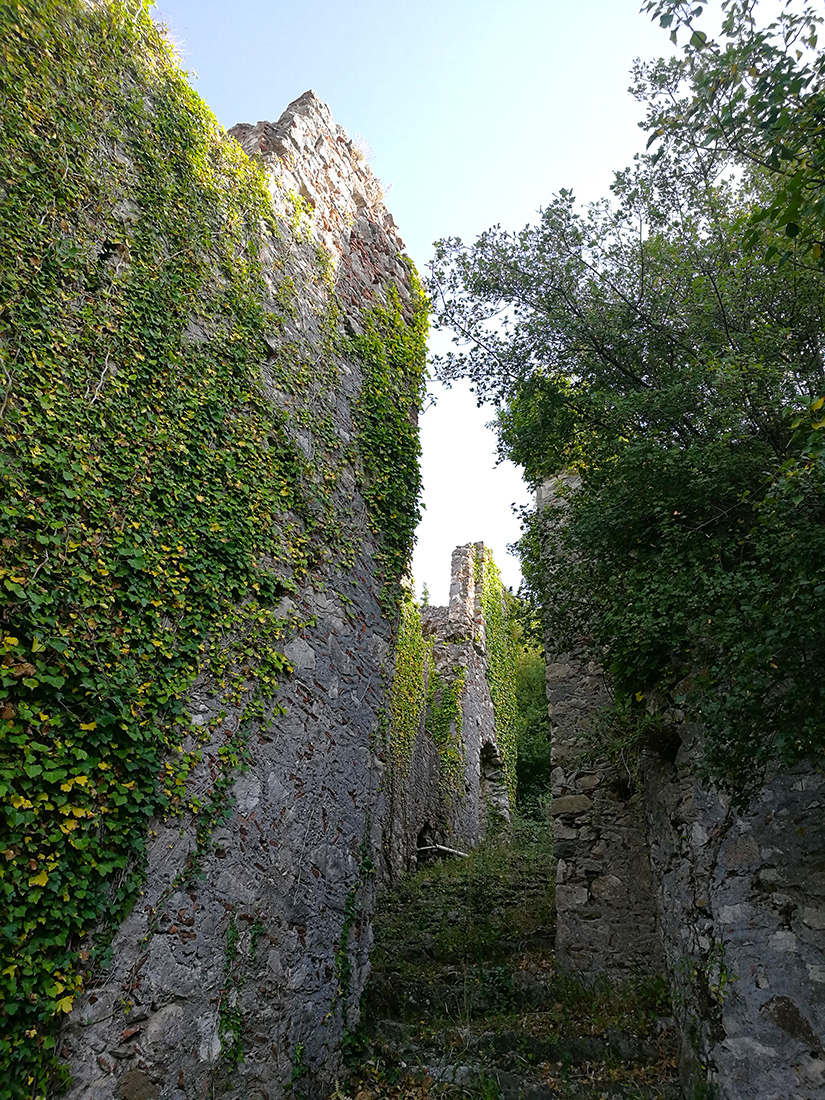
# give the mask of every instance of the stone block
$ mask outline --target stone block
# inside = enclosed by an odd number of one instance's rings
[[[578,909],[586,905],[589,899],[589,892],[586,887],[575,885],[557,885],[555,892],[556,906],[558,911],[563,911],[573,909]]]
[[[552,801],[550,809],[550,814],[554,817],[567,814],[574,815],[580,814],[592,808],[593,804],[592,800],[585,795],[565,795]]]
[[[627,897],[627,889],[623,881],[615,875],[608,874],[596,878],[591,882],[590,887],[593,898],[600,901],[616,901]]]
[[[589,774],[578,777],[577,784],[581,791],[586,792],[591,791],[600,785],[601,781],[601,777],[599,775]]]
[[[724,864],[729,868],[741,869],[757,862],[760,858],[759,846],[752,836],[745,834],[737,837],[724,846]]]
[[[825,907],[813,906],[803,908],[801,918],[803,923],[808,927],[815,930],[821,930],[825,929]]]

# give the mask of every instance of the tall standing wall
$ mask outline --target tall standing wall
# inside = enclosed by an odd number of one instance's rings
[[[438,858],[439,849],[466,850],[507,831],[512,817],[507,778],[515,769],[515,748],[508,736],[506,699],[495,699],[496,665],[504,664],[512,690],[512,641],[498,572],[482,542],[456,547],[451,557],[450,605],[418,607],[411,598],[405,606],[390,702],[389,772],[386,785],[383,876],[389,883],[424,859]]]
[[[382,840],[386,693],[392,676],[394,623],[417,510],[417,406],[423,369],[424,303],[378,183],[326,106],[308,91],[274,123],[239,126],[228,138],[186,85],[162,37],[147,17],[114,3],[27,3],[4,10],[4,249],[3,318],[3,684],[0,776],[6,797],[0,1097],[41,1097],[69,1077],[69,1098],[199,1100],[206,1095],[271,1100],[299,1082],[303,1096],[326,1094],[340,1066],[342,1040],[355,1022],[368,964],[370,907]]]
[[[331,503],[348,528],[351,558],[341,562],[334,541],[320,547],[316,568],[282,601],[281,612],[302,626],[283,642],[291,673],[273,700],[268,730],[254,722],[247,728],[248,766],[228,791],[228,808],[198,858],[197,878],[183,884],[180,876],[198,846],[197,817],[160,826],[148,845],[148,879],[133,912],[115,935],[113,967],[89,986],[73,1013],[64,1042],[75,1084],[68,1096],[107,1098],[137,1088],[188,1100],[213,1087],[226,1096],[275,1096],[299,1073],[306,1091],[324,1091],[340,1068],[341,1034],[357,1023],[359,999],[367,975],[374,868],[380,849],[382,764],[379,758],[381,718],[392,667],[392,619],[381,590],[392,581],[378,561],[379,545],[361,489],[365,475],[358,447],[358,406],[364,384],[364,365],[325,342],[324,325],[364,331],[370,304],[384,305],[392,288],[411,325],[416,304],[393,224],[380,201],[380,188],[327,108],[311,91],[289,106],[277,123],[232,130],[248,154],[262,156],[279,222],[264,278],[294,281],[294,312],[266,349],[272,357],[294,347],[307,371],[308,393],[295,395],[268,375],[268,359],[261,361],[264,390],[272,404],[285,410],[306,402],[293,430],[295,442],[312,465],[323,448],[334,447],[342,458]],[[241,706],[229,707],[205,677],[188,697],[189,717],[198,730],[214,727],[189,786],[207,799],[223,741],[242,723]],[[319,438],[321,420],[338,438]]]

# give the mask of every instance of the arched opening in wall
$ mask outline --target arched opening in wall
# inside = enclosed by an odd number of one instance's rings
[[[429,821],[427,821],[419,831],[416,844],[416,853],[418,866],[432,859],[437,854],[436,849],[437,840],[436,835]]]
[[[482,745],[479,761],[480,775],[479,779],[480,801],[480,840],[486,840],[509,830],[512,817],[502,759],[497,746],[490,741]]]

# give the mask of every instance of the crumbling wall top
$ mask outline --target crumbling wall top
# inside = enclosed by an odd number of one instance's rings
[[[238,123],[227,132],[237,140],[248,155],[260,154],[285,193],[292,192],[304,199],[315,212],[316,229],[321,240],[331,252],[341,254],[341,243],[356,218],[363,216],[386,231],[395,242],[399,252],[405,248],[395,222],[383,202],[384,190],[372,172],[366,159],[345,129],[334,121],[329,107],[312,90],[308,90],[289,105],[276,122],[260,121],[256,124]]]

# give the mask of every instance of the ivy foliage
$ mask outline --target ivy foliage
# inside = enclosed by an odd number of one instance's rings
[[[464,796],[466,751],[462,735],[463,721],[462,698],[466,676],[465,669],[453,667],[441,660],[438,668],[432,642],[423,634],[421,612],[411,589],[404,589],[395,654],[395,668],[390,694],[389,717],[389,747],[391,792],[395,792],[407,779],[417,737],[424,732],[430,737],[439,754],[439,779],[441,792],[447,804],[452,805]]]
[[[465,776],[466,746],[462,735],[463,727],[462,697],[466,681],[466,670],[462,668],[452,668],[439,672],[433,663],[430,669],[427,685],[425,727],[439,753],[439,779],[441,793],[448,805],[452,806],[463,799],[465,794]]]
[[[195,754],[182,753],[181,697],[208,658],[218,681],[227,677],[226,644],[255,662],[262,689],[272,689],[285,663],[273,643],[281,627],[274,607],[307,556],[304,533],[288,548],[289,570],[262,567],[263,557],[283,563],[286,548],[273,532],[272,518],[301,498],[299,459],[255,381],[265,320],[256,242],[270,203],[258,172],[228,140],[179,74],[167,47],[147,16],[118,5],[20,3],[3,6],[3,212],[0,224],[3,401],[0,527],[3,635],[0,779],[4,802],[2,900],[4,1025],[0,1053],[20,1096],[43,1092],[54,1038],[44,1027],[69,1010],[82,981],[76,945],[98,922],[114,923],[134,898],[147,819],[180,803]],[[193,316],[210,338],[195,345],[184,335]]]
[[[359,436],[359,449],[365,471],[360,486],[369,509],[370,525],[380,539],[380,557],[385,576],[385,605],[395,614],[403,598],[401,582],[410,561],[415,532],[421,516],[418,417],[426,379],[426,340],[428,324],[428,302],[411,264],[407,260],[413,297],[410,320],[406,319],[397,290],[391,288],[386,305],[373,307],[362,319],[366,332],[348,338],[344,346],[362,363],[363,384],[354,414]]]
[[[422,633],[421,612],[410,589],[406,589],[401,605],[395,652],[395,669],[390,694],[390,754],[393,779],[406,777],[412,757],[415,739],[421,727],[421,717],[426,701],[428,668],[430,663],[429,646]]]
[[[354,458],[334,432],[334,403],[321,399],[334,381],[342,338],[329,328],[324,370],[278,333],[292,307],[290,278],[274,289],[261,267],[262,240],[283,260],[302,234],[276,222],[262,171],[226,136],[179,71],[172,51],[143,4],[73,0],[13,0],[0,6],[0,96],[3,131],[0,162],[0,785],[2,816],[0,863],[0,1074],[12,1097],[44,1097],[51,1079],[57,1025],[82,986],[83,969],[96,961],[78,946],[94,930],[113,929],[137,896],[148,819],[174,811],[201,814],[198,843],[206,842],[234,768],[243,761],[246,718],[263,718],[287,664],[280,649],[288,627],[278,605],[334,553],[349,561],[360,533],[334,496],[340,469]],[[367,335],[350,342],[368,366],[362,415],[371,521],[384,547],[387,590],[394,591],[411,543],[418,489],[414,413],[422,373],[423,303],[410,337],[396,299],[374,313]],[[240,732],[226,730],[214,796],[204,807],[186,794],[187,776],[200,754],[182,747],[191,726],[182,701],[197,678],[241,714]],[[293,441],[298,426],[311,423],[316,444],[312,465]],[[281,410],[266,396],[261,364],[265,382],[288,397]]]
[[[389,742],[393,782],[406,777],[418,733],[424,729],[439,752],[441,793],[451,806],[465,797],[466,746],[463,735],[463,696],[466,684],[466,667],[450,659],[449,653],[436,652],[422,633],[421,611],[411,591],[407,590],[402,604],[396,652],[396,666],[390,695]],[[497,741],[502,755],[511,804],[515,806],[517,744],[520,720],[515,684],[515,676],[518,626],[516,622],[514,597],[503,588],[498,570],[488,549],[479,548],[475,560],[475,581],[480,588],[486,640],[487,677],[494,708]]]
[[[516,805],[519,711],[516,689],[517,623],[514,598],[502,585],[500,573],[488,548],[476,553],[476,579],[481,581],[481,595],[486,641],[486,673],[495,715],[496,738],[502,759],[505,778],[512,808]]]
[[[516,649],[515,688],[518,711],[516,774],[517,776],[517,803],[521,812],[528,816],[543,817],[543,803],[551,793],[551,731],[546,693],[546,664],[542,651],[527,643],[522,636]]]
[[[498,402],[501,453],[522,465],[534,486],[561,469],[572,471],[553,506],[529,520],[522,546],[529,595],[541,606],[555,650],[584,647],[612,673],[619,710],[647,724],[648,710],[682,709],[704,722],[706,772],[744,797],[760,780],[764,763],[820,756],[825,748],[825,699],[819,669],[825,657],[825,638],[819,613],[825,558],[821,396],[824,392],[821,273],[798,265],[773,266],[743,244],[752,213],[771,196],[772,180],[758,170],[733,179],[725,150],[700,151],[689,157],[679,145],[639,159],[634,169],[616,174],[613,199],[579,210],[571,193],[562,191],[541,214],[539,223],[515,234],[491,228],[470,247],[452,239],[439,244],[431,282],[440,324],[453,329],[458,349],[439,363],[443,377],[469,376],[480,396]],[[654,82],[643,93],[654,98],[662,91]]]

